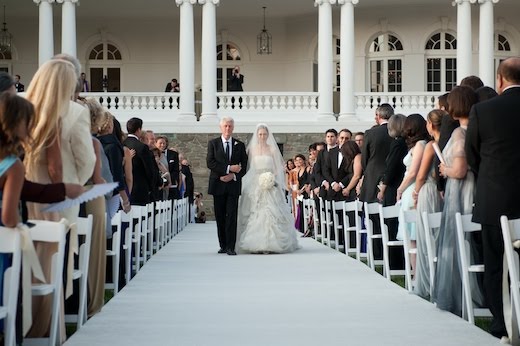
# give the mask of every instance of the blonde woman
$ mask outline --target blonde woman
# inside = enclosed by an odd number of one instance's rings
[[[54,183],[58,182],[84,184],[92,174],[96,159],[90,133],[90,119],[88,110],[72,101],[78,79],[74,66],[69,62],[62,60],[52,60],[43,64],[35,74],[27,91],[26,97],[35,106],[35,125],[29,134],[33,144],[27,148],[24,162],[26,169],[26,178],[39,183]],[[34,297],[33,302],[33,324],[28,336],[33,337],[42,337],[47,334],[50,326],[51,299],[47,297]],[[42,204],[28,203],[29,218],[37,219],[58,220],[63,217],[73,224],[78,216],[79,207],[73,207],[58,213],[41,213]],[[46,278],[50,278],[52,245],[40,243],[35,244]],[[65,293],[65,298],[72,294],[72,280],[71,275],[67,275],[67,283]],[[68,273],[73,269],[73,256],[69,253]],[[77,242],[72,239],[70,248],[72,252]],[[63,322],[61,340],[65,339],[65,330]]]

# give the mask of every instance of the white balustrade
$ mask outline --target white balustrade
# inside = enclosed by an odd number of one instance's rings
[[[320,133],[317,126],[335,126],[336,121],[326,122],[318,120],[318,93],[314,92],[222,92],[216,94],[217,117],[232,116],[240,124],[247,127],[260,122],[265,122],[274,126],[278,124],[279,131],[293,131],[293,126],[307,125],[304,131],[308,132],[313,129]],[[123,125],[130,117],[138,117],[144,120],[146,128],[164,132],[190,131],[201,132],[203,128],[214,129],[213,121],[206,124],[197,121],[194,129],[194,124],[184,126],[180,126],[179,93],[149,92],[92,92],[80,94],[84,97],[94,97],[117,118]],[[426,92],[392,93],[363,93],[355,93],[355,116],[350,118],[340,118],[338,127],[344,127],[364,129],[373,122],[375,111],[378,106],[383,103],[388,103],[394,107],[396,113],[407,115],[414,113],[418,113],[426,117],[427,113],[434,108],[435,99],[441,94]],[[201,109],[196,109],[198,117]]]

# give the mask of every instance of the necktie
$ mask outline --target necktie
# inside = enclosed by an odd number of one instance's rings
[[[229,163],[230,159],[230,150],[229,141],[226,141],[226,146],[225,151],[226,157]]]

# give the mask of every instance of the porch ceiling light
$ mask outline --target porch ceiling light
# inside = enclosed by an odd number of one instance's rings
[[[11,47],[12,41],[12,34],[8,31],[5,16],[5,10],[6,6],[4,4],[4,15],[3,26],[0,32],[0,52],[5,53],[11,53],[12,45]]]
[[[263,28],[261,32],[257,35],[257,54],[272,54],[272,38],[271,34],[267,31],[265,24],[265,16],[266,8],[264,5],[263,10]]]

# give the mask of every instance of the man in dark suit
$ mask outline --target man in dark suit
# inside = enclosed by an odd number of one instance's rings
[[[377,202],[377,195],[378,191],[377,187],[384,173],[386,166],[386,159],[389,153],[389,149],[393,140],[389,135],[387,127],[388,120],[394,113],[392,106],[388,104],[381,104],[376,110],[375,118],[377,125],[365,132],[364,141],[362,149],[362,164],[364,175],[363,183],[361,188],[360,197],[361,201],[370,203]]]
[[[376,110],[375,114],[376,126],[366,131],[362,149],[362,164],[364,176],[359,198],[361,201],[370,203],[377,202],[378,185],[384,174],[386,167],[386,159],[389,153],[390,147],[393,140],[388,133],[387,122],[394,113],[392,106],[388,104],[381,104]],[[375,239],[373,249],[375,259],[382,259],[382,244],[380,239]],[[378,217],[372,217],[372,221],[374,233],[380,233],[380,223]]]
[[[499,96],[484,102],[474,105],[470,113],[465,145],[468,164],[477,176],[477,180],[475,204],[473,212],[473,221],[482,224],[482,237],[485,272],[484,277],[484,290],[487,303],[493,315],[493,319],[490,328],[490,333],[499,338],[507,336],[503,313],[502,288],[502,278],[504,247],[499,219],[501,215],[505,215],[509,218],[520,218],[520,210],[518,199],[520,192],[520,152],[518,148],[518,130],[520,126],[520,58],[515,57],[507,59],[500,63],[497,73],[497,79],[496,88]]]
[[[179,194],[178,185],[179,187],[179,178],[180,166],[179,155],[177,151],[168,148],[169,144],[168,138],[164,136],[158,136],[157,139],[157,147],[163,152],[167,162],[171,180],[171,185],[168,198],[169,200],[183,198]]]
[[[232,138],[234,126],[234,120],[230,117],[223,117],[220,121],[221,136],[208,142],[207,162],[207,166],[210,170],[208,193],[214,196],[214,208],[217,225],[220,248],[218,253],[226,253],[229,255],[236,255],[235,248],[237,225],[238,202],[241,191],[241,180],[247,169],[247,156],[244,143]]]
[[[153,189],[156,185],[156,177],[153,168],[156,164],[152,154],[147,145],[141,142],[139,139],[142,129],[143,121],[138,118],[132,118],[128,120],[127,125],[128,137],[123,143],[124,146],[135,150],[135,155],[132,159],[132,165],[133,183],[132,192],[130,198],[131,205],[145,205],[152,201],[151,196]]]
[[[231,91],[243,91],[243,89],[242,85],[244,82],[244,75],[240,74],[240,68],[239,66],[235,66],[233,70],[230,78],[228,82],[228,90]]]
[[[24,86],[20,81],[21,78],[20,75],[16,74],[14,78],[15,84],[15,88],[17,92],[24,92]]]

